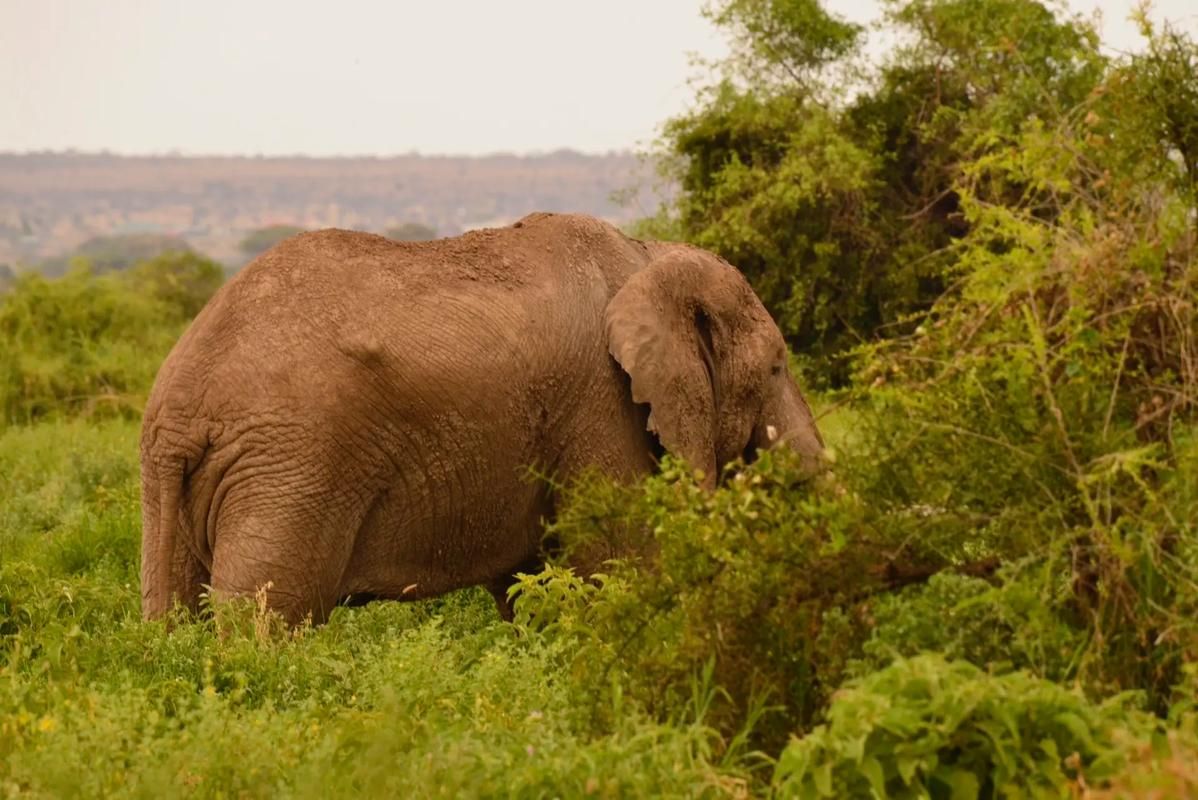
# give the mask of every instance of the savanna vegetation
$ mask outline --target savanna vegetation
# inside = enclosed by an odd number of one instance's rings
[[[437,231],[431,226],[416,222],[407,222],[387,229],[385,235],[389,238],[404,241],[427,241],[437,238]]]
[[[56,281],[21,275],[0,303],[0,794],[18,796],[401,796],[1198,797],[1198,46],[1180,32],[1145,24],[1143,52],[1107,56],[1087,23],[1032,0],[891,0],[885,24],[897,43],[878,60],[862,57],[863,30],[828,15],[815,0],[717,0],[709,13],[735,45],[691,113],[665,124],[660,155],[680,194],[640,230],[695,241],[743,267],[791,340],[805,385],[815,386],[833,465],[808,482],[782,452],[730,470],[710,495],[679,462],[634,487],[592,478],[575,485],[552,531],[568,550],[614,536],[640,544],[589,582],[556,563],[518,585],[516,624],[500,624],[485,593],[469,591],[431,602],[339,609],[325,627],[287,632],[255,603],[218,607],[168,628],[138,616],[137,414],[160,358],[221,279],[219,270],[192,255],[165,256],[118,274],[78,270]]]
[[[303,232],[304,229],[293,225],[279,224],[256,229],[243,237],[239,244],[239,248],[246,257],[253,258],[281,242]]]
[[[37,267],[43,275],[55,277],[65,274],[76,260],[85,262],[97,273],[124,269],[169,253],[190,253],[195,251],[184,239],[175,236],[160,234],[122,234],[109,236],[96,236],[85,241],[68,254],[42,261]]]

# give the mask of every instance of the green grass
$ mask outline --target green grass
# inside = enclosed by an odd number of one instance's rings
[[[249,608],[219,636],[212,621],[187,621],[173,630],[140,621],[137,570],[139,531],[135,422],[113,421],[100,424],[56,423],[9,429],[0,436],[0,796],[297,796],[402,795],[628,796],[724,794],[741,786],[740,778],[714,767],[710,732],[693,719],[662,725],[629,708],[615,715],[616,724],[598,727],[584,705],[577,703],[557,645],[499,622],[488,594],[473,590],[418,604],[380,603],[359,609],[339,609],[327,625],[295,636],[263,631]]]
[[[630,501],[659,508],[662,573],[641,584],[626,570],[590,597],[589,610],[564,594],[573,583],[550,577],[514,626],[499,622],[489,594],[473,589],[426,602],[337,609],[327,625],[286,633],[250,603],[168,626],[140,619],[138,579],[140,528],[136,420],[54,421],[0,431],[0,797],[464,797],[848,796],[885,783],[892,797],[917,796],[920,788],[999,786],[1054,798],[1086,777],[1118,787],[1160,786],[1153,764],[1186,765],[1198,749],[1190,703],[1178,697],[1176,742],[1155,741],[1156,723],[1137,710],[1134,694],[1100,703],[1042,669],[1010,672],[1011,641],[1056,642],[1059,631],[1033,625],[1039,595],[1017,580],[995,594],[984,580],[948,575],[862,606],[867,623],[840,616],[768,618],[786,653],[765,652],[773,638],[751,639],[736,627],[749,617],[723,605],[781,596],[800,581],[752,555],[759,523],[785,538],[810,536],[781,524],[799,512],[819,518],[839,501],[807,502],[792,494],[783,468],[761,459],[762,473],[692,507],[684,502],[677,477],[655,477]],[[847,682],[831,693],[814,729],[772,712],[771,723],[797,735],[758,754],[764,722],[748,740],[728,726],[736,670],[764,675],[777,655],[800,694],[838,657]],[[701,612],[694,620],[659,618],[655,644],[631,646],[620,626],[642,615],[646,597],[667,579]],[[829,445],[849,448],[866,412],[841,407],[824,419]],[[784,644],[795,620],[811,619],[820,635],[805,645]],[[716,578],[695,572],[693,592],[682,578],[717,556],[725,568]],[[1150,747],[1146,754],[1123,773],[1126,752]],[[693,539],[704,547],[680,561],[678,547]],[[609,673],[595,667],[606,654],[624,662]],[[717,642],[719,636],[741,636],[732,651]],[[1173,783],[1184,794],[1191,778],[1179,772]]]

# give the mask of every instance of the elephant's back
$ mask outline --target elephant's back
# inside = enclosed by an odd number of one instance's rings
[[[302,299],[311,290],[329,297],[363,290],[412,298],[457,290],[471,291],[481,285],[515,290],[573,273],[594,272],[618,289],[629,274],[646,262],[648,250],[645,244],[624,236],[617,228],[599,219],[585,215],[536,212],[506,227],[473,230],[456,237],[417,242],[397,241],[369,233],[337,229],[306,232],[286,240],[254,260],[229,284],[230,291],[253,296],[273,293],[280,283],[286,285],[290,296]]]
[[[646,245],[623,236],[615,227],[589,216],[537,213],[506,227],[473,231],[458,237],[422,242],[401,242],[366,233],[335,229],[308,232],[290,238],[258,257],[220,290],[196,320],[192,346],[223,360],[239,357],[262,357],[266,350],[281,358],[311,341],[373,326],[382,337],[406,320],[412,336],[443,318],[445,309],[456,309],[486,325],[518,324],[520,314],[577,314],[579,304],[603,305],[646,260]]]
[[[225,285],[201,313],[163,368],[164,381],[176,383],[176,397],[207,397],[215,406],[237,415],[249,407],[293,398],[297,405],[316,395],[340,400],[367,373],[376,384],[380,375],[421,382],[451,367],[473,371],[471,379],[505,390],[503,373],[533,359],[552,372],[578,347],[571,337],[594,339],[587,347],[606,353],[600,341],[603,308],[628,275],[643,265],[645,247],[604,222],[585,216],[536,214],[506,228],[487,229],[433,242],[399,242],[366,233],[332,229],[296,235],[261,256]],[[530,348],[544,342],[554,343],[560,353],[531,355]]]

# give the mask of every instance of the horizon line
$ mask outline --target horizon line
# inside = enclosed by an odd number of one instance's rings
[[[527,158],[540,158],[558,155],[573,155],[586,157],[639,156],[651,155],[648,151],[637,147],[615,148],[604,150],[587,150],[566,146],[546,150],[540,149],[522,151],[498,150],[479,153],[423,152],[415,149],[384,154],[376,153],[360,153],[314,154],[301,152],[268,154],[262,153],[202,152],[174,149],[163,151],[134,152],[120,151],[103,148],[94,150],[76,148],[29,150],[0,149],[0,158],[44,156],[97,157],[139,159],[171,158],[176,159],[315,160],[393,160],[407,158],[452,159]]]

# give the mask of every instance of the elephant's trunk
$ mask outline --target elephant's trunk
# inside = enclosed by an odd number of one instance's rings
[[[793,379],[784,380],[784,387],[779,396],[767,404],[759,424],[754,430],[753,443],[757,449],[766,449],[783,445],[790,448],[801,456],[805,473],[815,474],[825,466],[825,446],[810,408]]]

